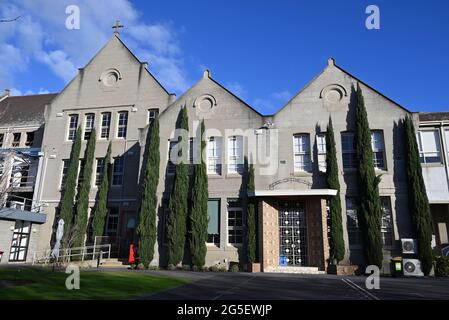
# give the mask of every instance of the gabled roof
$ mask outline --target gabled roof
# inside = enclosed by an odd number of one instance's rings
[[[235,98],[240,102],[263,118],[264,115],[262,114],[242,99],[236,95],[231,91],[210,76],[210,72],[207,68],[203,73],[203,77],[196,82],[179,97],[174,101],[170,104],[167,107],[160,115],[161,115],[166,112],[165,111],[169,110],[172,105],[176,104],[180,101],[182,101],[183,97],[191,90],[205,79],[208,79],[218,86],[226,92]]]
[[[44,118],[45,105],[50,104],[57,94],[37,94],[39,95],[15,96],[10,96],[0,101],[0,127],[19,126],[40,125],[44,124],[45,119]]]
[[[112,37],[110,39],[89,61],[82,69],[84,69],[88,67],[105,48],[113,41],[118,41],[127,51],[138,63],[143,63],[137,57],[126,45],[120,38],[118,34],[114,33]],[[147,68],[144,68],[145,70],[150,76],[168,95],[170,94],[166,89],[153,75]],[[73,81],[79,77],[79,72],[72,80],[67,83],[65,87],[61,90],[61,94],[66,88],[68,88]]]
[[[333,66],[339,70],[355,80],[356,81],[362,84],[373,91],[389,101],[405,111],[409,113],[413,112],[398,103],[392,99],[386,96],[374,88],[339,66],[335,63],[335,59],[331,57],[331,58],[328,59],[328,65],[310,81],[296,94],[293,97],[271,116],[272,116],[278,113],[285,107],[290,104],[290,102],[294,99],[312,84],[317,78],[323,74],[326,69],[330,66]]]

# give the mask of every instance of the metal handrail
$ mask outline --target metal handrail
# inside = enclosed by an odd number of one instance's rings
[[[101,245],[89,246],[69,248],[64,248],[60,249],[60,253],[58,261],[66,262],[70,262],[72,257],[81,256],[81,261],[85,261],[86,257],[92,256],[92,260],[95,260],[101,254],[100,258],[103,259],[103,255],[107,254],[107,259],[110,259],[111,253],[111,244],[105,244]],[[34,264],[43,261],[44,264],[49,263],[52,259],[51,252],[52,252],[51,248],[46,250],[36,251],[33,254],[32,264]],[[99,250],[95,250],[102,248],[107,248],[107,251]],[[45,254],[43,256],[37,257],[40,252]],[[89,249],[93,250],[89,254]]]

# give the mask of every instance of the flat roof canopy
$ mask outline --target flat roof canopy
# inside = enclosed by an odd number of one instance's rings
[[[248,196],[262,197],[265,196],[334,196],[337,194],[337,190],[333,189],[307,189],[303,190],[299,189],[278,189],[274,190],[256,190],[253,192],[248,192]]]

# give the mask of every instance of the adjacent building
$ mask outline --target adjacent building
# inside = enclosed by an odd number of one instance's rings
[[[97,135],[94,170],[91,184],[90,205],[94,206],[99,184],[104,174],[103,169],[107,147],[111,142],[113,159],[109,207],[104,237],[92,240],[91,231],[87,230],[86,243],[91,244],[101,241],[113,244],[115,255],[125,257],[128,253],[129,244],[135,242],[142,166],[148,129],[153,119],[158,115],[160,122],[160,176],[158,188],[158,241],[153,264],[166,265],[166,223],[169,212],[168,203],[175,171],[177,141],[176,122],[180,109],[186,107],[189,118],[189,161],[193,164],[198,155],[200,138],[198,134],[199,121],[204,120],[206,128],[206,159],[209,185],[207,259],[207,265],[246,261],[245,196],[256,197],[258,205],[258,256],[263,271],[303,270],[308,271],[326,271],[329,250],[327,200],[337,192],[326,186],[326,128],[330,115],[333,121],[337,148],[346,253],[343,264],[356,265],[364,262],[357,216],[358,204],[357,166],[354,147],[355,115],[354,87],[359,83],[363,91],[371,131],[375,171],[383,176],[379,189],[382,206],[382,236],[384,248],[384,272],[388,272],[390,257],[400,254],[400,239],[413,237],[408,206],[402,122],[408,114],[413,117],[426,142],[428,129],[438,131],[439,147],[448,136],[448,122],[433,119],[434,115],[412,113],[340,67],[331,58],[320,73],[273,115],[263,115],[222,85],[206,70],[198,81],[178,98],[166,91],[148,70],[145,62],[139,61],[120,39],[117,33],[58,95],[39,96],[40,105],[48,105],[37,112],[41,117],[34,140],[39,149],[37,178],[31,197],[39,206],[45,218],[40,224],[34,224],[36,239],[32,250],[39,253],[51,248],[62,191],[76,129],[81,128],[83,141],[79,162],[82,169],[85,146],[94,128]],[[438,149],[439,157],[437,162],[432,147],[421,147],[424,172],[437,230],[438,246],[447,241],[448,199],[447,150]],[[248,163],[254,163],[256,172],[254,193],[247,195],[245,184],[245,169]],[[15,108],[21,111],[9,117],[16,120],[26,113],[24,101],[33,97],[8,97],[0,103],[23,99]],[[8,131],[8,144],[16,141],[15,135],[2,126],[0,132]],[[1,243],[9,251],[8,237],[14,239],[11,232]],[[19,140],[26,148],[27,138],[22,135]]]
[[[449,138],[449,112],[438,112],[434,113],[419,113],[419,130],[417,133],[417,137],[424,180],[432,214],[434,226],[435,240],[434,245],[436,253],[449,246],[448,234],[449,232]]]
[[[39,236],[39,226],[48,221],[44,212],[43,204],[38,200],[42,178],[42,163],[44,156],[42,149],[42,142],[45,124],[45,110],[56,94],[35,95],[19,97],[10,97],[7,90],[0,98],[0,248],[1,262],[22,262],[30,260],[30,253],[36,252],[36,247]]]

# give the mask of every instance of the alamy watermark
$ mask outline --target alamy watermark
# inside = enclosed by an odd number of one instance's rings
[[[379,30],[380,28],[380,10],[378,6],[374,5],[370,5],[366,7],[365,13],[370,15],[366,18],[365,23],[365,25],[368,30]]]
[[[65,12],[68,16],[65,21],[65,25],[68,30],[79,30],[80,28],[80,8],[76,5],[69,5],[68,7],[67,5]]]

